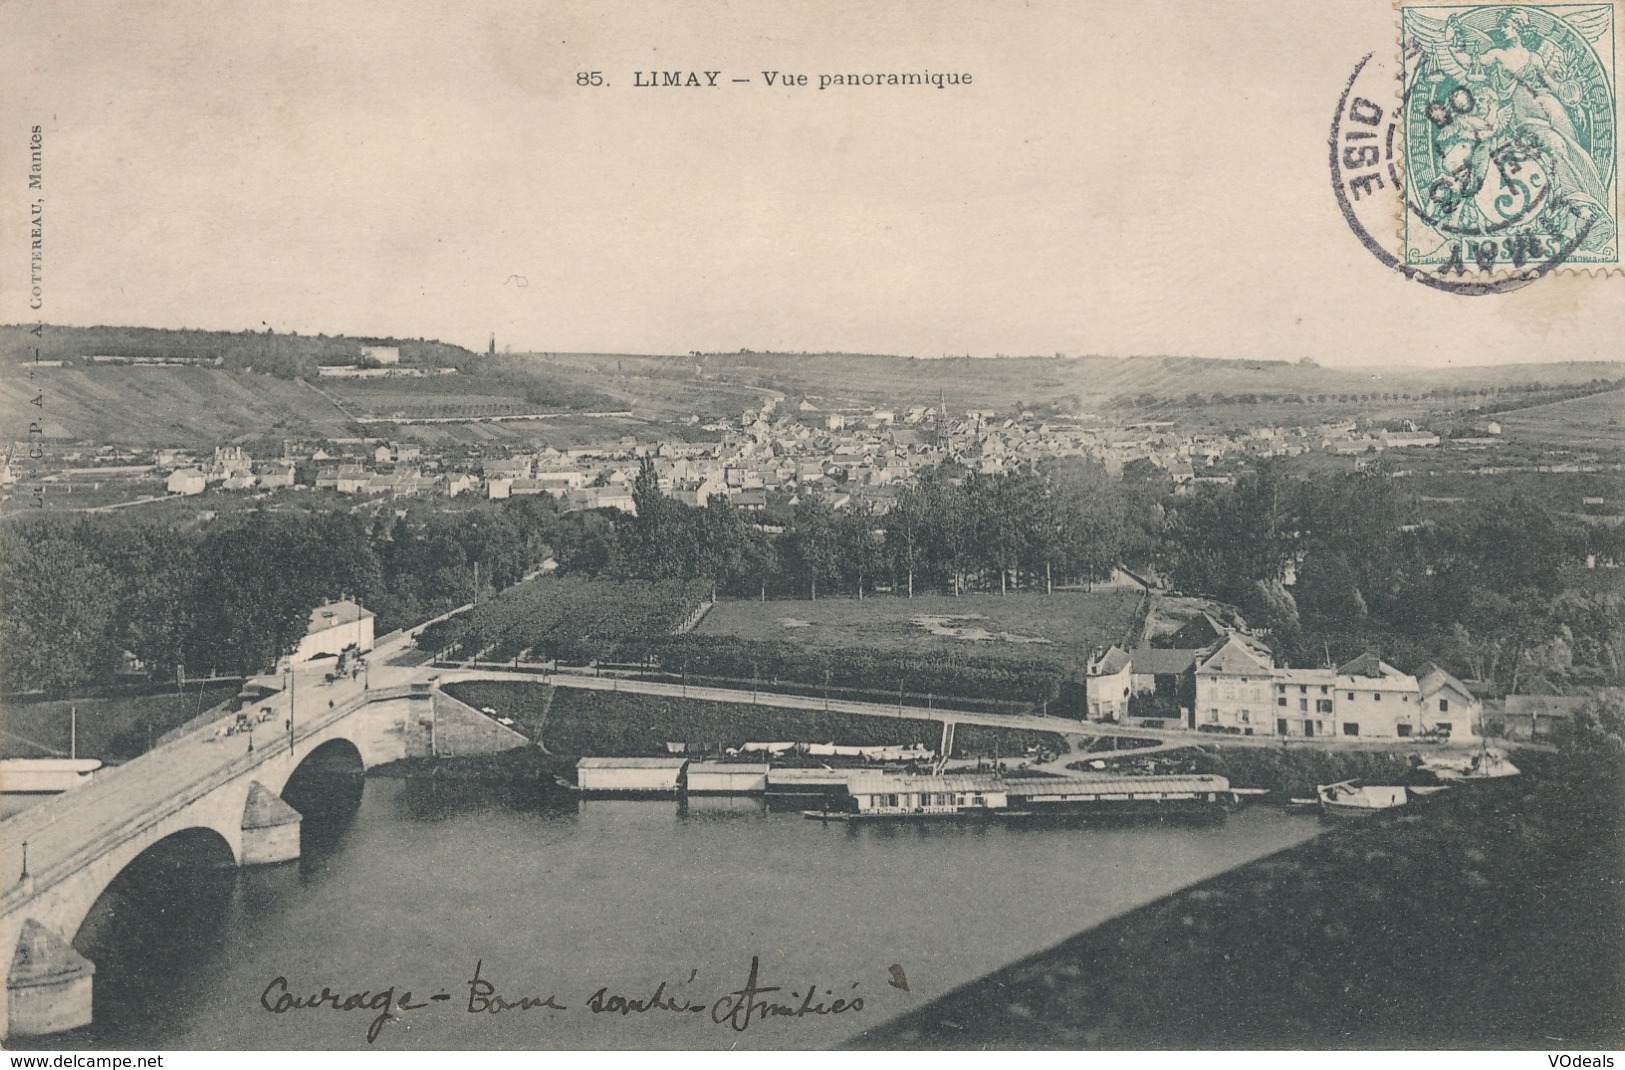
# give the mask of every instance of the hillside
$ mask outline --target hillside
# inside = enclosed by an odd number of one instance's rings
[[[1510,400],[1498,390],[1625,380],[1625,362],[1510,365],[1468,369],[1324,368],[1309,364],[1166,357],[920,358],[832,353],[742,353],[671,356],[555,353],[488,356],[431,340],[46,326],[40,339],[16,325],[0,327],[0,417],[19,430],[43,416],[46,438],[136,446],[201,446],[250,437],[394,437],[427,445],[538,442],[564,447],[626,435],[669,436],[675,423],[736,416],[774,396],[828,410],[946,404],[951,412],[981,409],[1091,414],[1118,421],[1176,421],[1192,427],[1306,424],[1361,415],[1383,421]],[[379,380],[316,378],[319,366],[354,361],[363,344],[397,346],[403,368],[457,368],[455,375]],[[1584,411],[1605,422],[1616,394],[1572,402],[1562,415]],[[1502,422],[1536,419],[1539,432],[1575,433],[1563,419],[1539,420],[1535,409]],[[174,362],[160,367],[91,362],[89,356],[159,358]],[[43,361],[64,361],[63,367],[29,366],[36,341]],[[1552,395],[1512,394],[1513,403],[1539,403]],[[1580,436],[1607,432],[1590,418]]]
[[[1586,447],[1603,442],[1619,442],[1625,439],[1621,426],[1625,419],[1625,389],[1504,412],[1496,416],[1507,439]]]
[[[305,438],[374,436],[472,444],[541,438],[563,447],[598,437],[601,427],[574,414],[627,409],[625,400],[539,366],[474,353],[431,340],[283,335],[111,327],[45,327],[39,337],[15,325],[0,327],[0,419],[20,432],[37,419],[47,441],[75,441],[136,447],[203,446],[260,436]],[[318,378],[322,366],[356,363],[364,344],[398,348],[402,369],[455,369],[457,374],[368,380]],[[543,427],[536,421],[500,422],[537,413],[559,418]],[[106,358],[162,360],[162,365],[112,363]],[[625,421],[608,424],[617,434],[625,432]]]
[[[1172,357],[1013,357],[998,359],[944,358],[940,359],[842,354],[694,354],[683,356],[560,354],[530,354],[536,364],[607,391],[628,396],[670,394],[686,386],[738,392],[773,392],[829,409],[875,405],[904,406],[945,402],[951,412],[983,407],[1006,413],[1021,407],[1102,413],[1142,410],[1147,418],[1167,419],[1192,414],[1217,404],[1227,412],[1263,395],[1294,395],[1324,410],[1415,408],[1429,391],[1478,391],[1540,383],[1551,387],[1625,377],[1625,362],[1579,362],[1440,369],[1405,367],[1327,368],[1309,364]],[[1432,406],[1471,404],[1439,399]]]
[[[359,426],[344,417],[331,402],[300,383],[261,374],[233,372],[210,368],[149,368],[135,367],[41,368],[29,374],[9,365],[0,376],[0,417],[7,427],[22,428],[42,416],[47,440],[78,440],[137,447],[206,446],[254,435],[277,436],[344,437],[360,435]],[[30,399],[43,394],[43,405],[35,408]]]

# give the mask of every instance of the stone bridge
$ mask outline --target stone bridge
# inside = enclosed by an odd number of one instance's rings
[[[357,680],[302,679],[251,710],[256,717],[251,732],[221,733],[235,715],[198,727],[126,764],[101,771],[91,783],[23,811],[0,825],[0,945],[14,950],[0,1012],[6,1036],[56,1033],[90,1023],[94,966],[72,946],[74,938],[100,896],[126,867],[154,846],[182,834],[216,839],[239,867],[288,861],[299,857],[301,814],[280,798],[287,783],[313,757],[345,763],[357,771],[406,756],[507,749],[524,739],[442,694],[417,673],[370,673],[406,683],[376,688]],[[256,718],[266,706],[272,711],[265,721]]]

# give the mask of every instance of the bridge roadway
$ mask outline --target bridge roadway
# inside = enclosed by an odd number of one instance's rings
[[[405,726],[421,670],[379,664],[408,646],[409,636],[396,635],[377,646],[367,678],[325,683],[322,669],[297,671],[293,686],[256,705],[273,709],[272,717],[249,733],[219,737],[219,727],[235,719],[226,712],[128,763],[100,770],[90,784],[54,797],[0,822],[0,944],[12,957],[6,985],[0,988],[0,1029],[4,1034],[57,1032],[89,1021],[92,967],[73,951],[70,943],[97,898],[130,861],[157,842],[179,832],[200,828],[217,834],[233,861],[245,865],[298,857],[298,813],[280,801],[279,793],[302,761],[323,745],[341,740],[352,746],[365,766],[405,755]],[[292,739],[286,726],[292,713]]]
[[[99,770],[91,783],[28,808],[1,823],[0,862],[0,909],[9,902],[23,869],[23,843],[27,841],[27,869],[37,888],[54,871],[70,862],[85,846],[100,841],[166,803],[208,785],[228,771],[236,773],[274,761],[286,766],[291,754],[286,724],[291,709],[288,689],[255,706],[271,706],[274,716],[247,735],[215,736],[219,726],[233,720],[227,713],[129,762]],[[300,745],[330,727],[333,721],[354,711],[347,704],[363,695],[364,682],[379,690],[399,688],[420,673],[373,664],[368,682],[360,679],[324,684],[322,671],[301,670],[292,689],[295,699],[293,757],[303,757],[309,750]],[[406,641],[403,635],[388,652],[380,646],[373,656],[377,660],[397,652]],[[247,752],[249,739],[253,739],[254,753]]]

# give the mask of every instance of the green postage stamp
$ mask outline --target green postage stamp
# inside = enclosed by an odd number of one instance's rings
[[[1517,271],[1539,264],[1606,269],[1620,266],[1619,140],[1621,113],[1617,85],[1620,2],[1557,4],[1446,2],[1401,2],[1400,25],[1403,56],[1403,157],[1407,177],[1402,236],[1406,264],[1447,273]]]

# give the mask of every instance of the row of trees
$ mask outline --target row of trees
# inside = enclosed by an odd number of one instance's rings
[[[545,536],[555,518],[551,501],[531,499],[504,507],[397,518],[392,512],[370,523],[344,510],[255,513],[204,527],[144,522],[130,514],[89,517],[26,517],[8,523],[0,540],[0,683],[8,690],[61,690],[111,679],[124,667],[126,652],[156,675],[245,674],[264,670],[296,645],[315,606],[346,596],[375,611],[380,632],[411,624],[473,599],[477,586],[487,592],[510,586],[549,551]]]
[[[1268,463],[1236,484],[1175,495],[1164,480],[1111,480],[1096,464],[1062,458],[989,476],[949,465],[925,473],[880,517],[859,503],[840,510],[810,491],[785,514],[749,515],[720,500],[696,509],[663,495],[652,467],[644,466],[634,489],[636,517],[610,510],[562,514],[546,495],[470,507],[439,502],[365,521],[344,510],[247,514],[205,526],[141,521],[136,514],[17,518],[0,529],[0,683],[9,689],[61,689],[110,678],[128,652],[158,674],[261,671],[297,643],[311,608],[335,597],[350,596],[376,612],[381,632],[410,624],[514,583],[551,553],[565,575],[703,583],[739,597],[867,596],[877,591],[1047,590],[1104,577],[1115,564],[1146,565],[1171,578],[1173,588],[1240,606],[1252,623],[1271,629],[1284,658],[1300,666],[1340,661],[1373,647],[1404,668],[1434,659],[1458,675],[1516,687],[1538,674],[1558,681],[1625,684],[1625,595],[1571,584],[1571,568],[1585,557],[1624,558],[1623,531],[1554,514],[1525,499],[1474,506],[1423,523],[1417,501],[1381,469],[1312,479],[1292,478]]]
[[[1170,511],[1163,551],[1176,587],[1239,605],[1253,623],[1270,627],[1288,659],[1303,666],[1338,661],[1375,647],[1397,662],[1438,661],[1457,674],[1514,689],[1535,673],[1573,682],[1625,683],[1625,598],[1618,591],[1569,588],[1566,577],[1589,555],[1617,559],[1625,554],[1621,531],[1560,517],[1524,497],[1473,507],[1423,522],[1417,501],[1383,470],[1371,470],[1313,481],[1287,478],[1265,465],[1253,479],[1179,499]]]
[[[838,511],[819,492],[804,492],[781,523],[764,524],[717,498],[702,509],[684,505],[663,494],[652,467],[646,463],[634,484],[635,518],[602,518],[565,536],[559,547],[560,566],[568,571],[653,578],[708,578],[723,592],[742,596],[847,594],[862,597],[884,586],[909,595],[922,586],[959,592],[971,587],[1006,591],[1016,586],[1052,590],[1058,585],[1104,579],[1119,560],[1146,557],[1162,517],[1153,497],[1110,479],[1099,465],[1070,457],[990,475],[944,464],[902,491],[883,517],[860,499]]]
[[[269,328],[263,332],[94,326],[90,327],[49,326],[36,335],[24,327],[0,327],[0,350],[10,359],[32,359],[37,346],[39,359],[76,361],[87,355],[219,359],[227,369],[252,369],[284,378],[314,377],[318,366],[353,363],[361,344],[378,344],[399,347],[404,363],[440,367],[466,367],[477,358],[471,351],[454,345],[426,339],[378,339],[323,335],[277,334]]]

